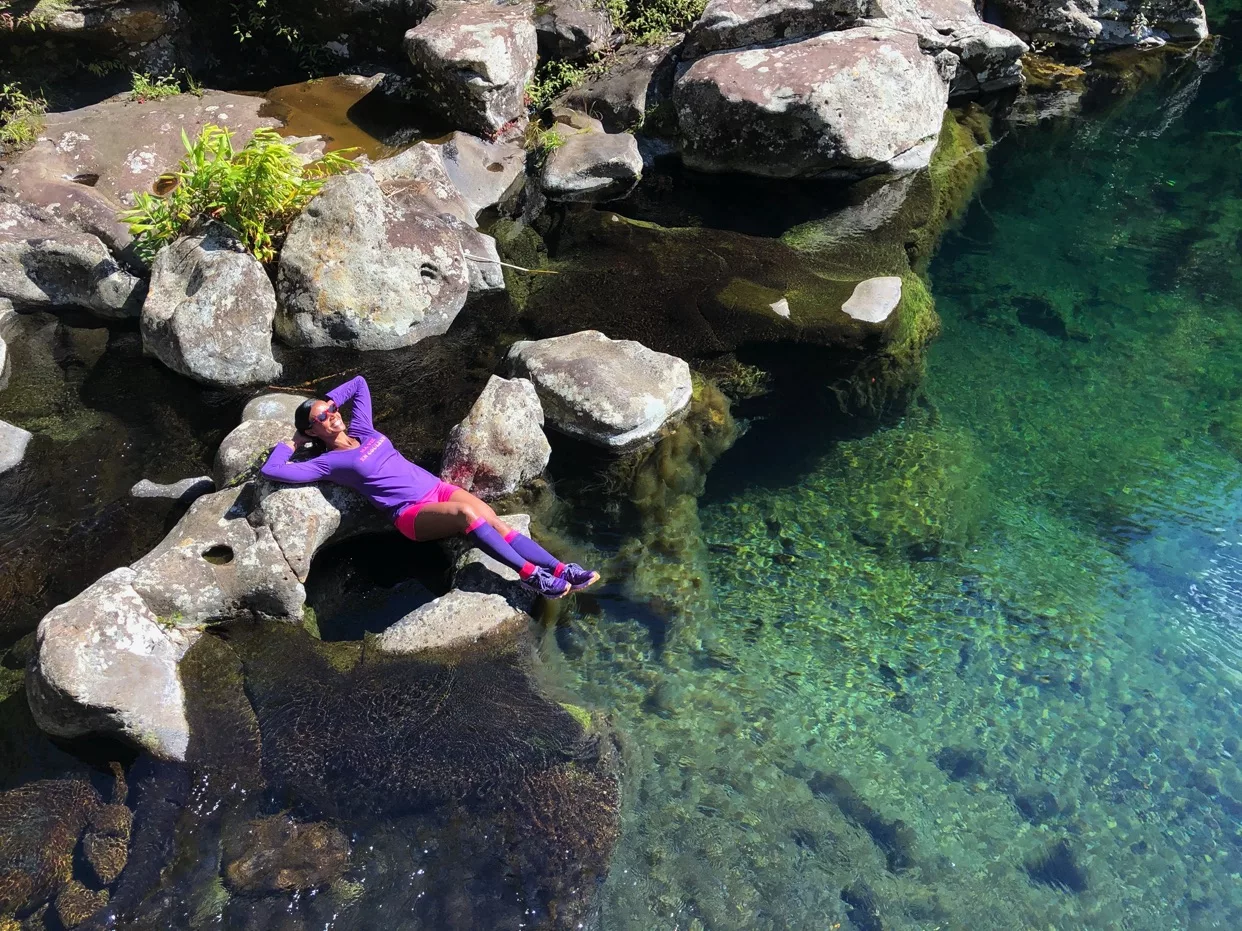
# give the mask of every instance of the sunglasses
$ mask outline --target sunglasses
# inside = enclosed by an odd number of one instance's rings
[[[328,406],[319,414],[312,418],[321,423],[324,423],[332,415],[338,412],[338,406],[333,402],[329,402]]]

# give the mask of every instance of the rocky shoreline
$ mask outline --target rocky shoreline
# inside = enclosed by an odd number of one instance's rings
[[[1199,0],[1136,9],[1009,0],[979,9],[963,0],[712,0],[685,33],[634,44],[601,9],[580,0],[533,5],[446,1],[340,4],[301,20],[300,40],[339,70],[379,62],[373,95],[414,98],[455,131],[333,177],[290,225],[274,261],[262,263],[225,224],[208,218],[144,263],[120,214],[183,158],[182,136],[223,125],[239,148],[256,130],[281,127],[256,97],[213,89],[142,102],[121,95],[48,116],[37,141],[0,161],[0,390],[10,379],[9,337],[20,314],[88,314],[102,327],[137,329],[144,354],[201,387],[248,398],[241,420],[216,449],[213,475],[132,489],[186,509],[149,554],[109,572],[43,617],[26,654],[25,697],[37,726],[59,741],[103,741],[173,773],[206,773],[231,755],[232,779],[281,797],[281,811],[257,810],[227,789],[218,796],[247,813],[222,826],[214,877],[185,879],[193,890],[213,883],[278,908],[288,895],[323,889],[325,902],[354,903],[347,826],[380,816],[422,818],[420,830],[504,839],[497,859],[520,876],[533,927],[574,928],[589,920],[622,823],[622,751],[606,717],[556,700],[543,678],[533,636],[540,610],[511,574],[479,553],[446,547],[447,588],[357,643],[321,643],[306,592],[317,554],[348,539],[393,532],[363,500],[340,487],[280,487],[258,477],[256,465],[290,430],[292,410],[306,394],[269,390],[299,353],[414,353],[485,299],[507,301],[519,328],[484,350],[498,361],[468,412],[446,436],[441,474],[530,524],[518,507],[539,499],[555,443],[591,447],[600,471],[627,485],[643,521],[643,538],[614,571],[657,592],[659,571],[642,550],[675,553],[691,575],[700,556],[666,531],[695,524],[704,474],[738,434],[729,412],[729,359],[744,346],[813,345],[832,361],[824,376],[845,411],[899,411],[916,391],[939,322],[922,274],[940,238],[984,175],[993,112],[1056,116],[1088,92],[1093,59],[1108,49],[1155,56],[1208,37]],[[155,928],[181,919],[133,892],[138,871],[164,868],[132,833],[120,766],[111,804],[89,782],[51,781],[0,791],[0,811],[46,810],[47,835],[24,836],[0,826],[0,928],[95,927],[123,914]],[[189,4],[73,0],[38,12],[40,29],[0,31],[0,61],[85,50],[157,73],[200,66],[207,51],[190,39],[206,23]],[[838,184],[842,209],[789,226],[779,238],[640,218],[660,200],[652,183],[671,162],[678,170],[767,185],[795,202],[799,184]],[[595,58],[601,64],[547,107],[531,109],[529,89],[541,66]],[[0,420],[0,476],[22,469],[32,433]],[[442,906],[441,922],[464,907],[479,928],[517,915],[486,899]],[[557,254],[584,243],[612,261],[595,268],[561,262]],[[469,738],[461,741],[427,710],[432,694]],[[289,139],[308,163],[332,140]],[[469,828],[447,824],[436,805],[465,810]],[[299,679],[283,666],[282,650],[314,672]],[[344,746],[353,768],[333,770]],[[480,753],[485,777],[464,763]]]

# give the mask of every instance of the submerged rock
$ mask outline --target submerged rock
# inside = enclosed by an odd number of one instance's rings
[[[621,452],[652,443],[662,428],[685,411],[691,400],[692,384],[688,365],[679,358],[653,351],[635,341],[612,340],[597,331],[584,331],[570,335],[535,341],[520,341],[509,348],[508,365],[517,376],[529,378],[534,384],[551,427],[603,447]]]
[[[211,386],[234,387],[277,378],[282,369],[272,356],[272,327],[276,311],[275,292],[264,268],[227,227],[213,222],[201,233],[184,237],[161,249],[152,266],[151,280],[141,317],[144,352],[154,356],[173,370]]]
[[[887,171],[909,171],[928,165],[943,118],[949,90],[931,57],[922,52],[917,38],[905,31],[869,26],[818,35],[774,47],[718,52],[696,60],[678,76],[674,93],[686,164],[697,169],[716,172],[735,171],[782,178],[828,175],[857,177]]]
[[[445,333],[465,302],[468,285],[466,262],[458,235],[444,220],[426,213],[416,191],[386,195],[373,175],[361,172],[332,178],[293,224],[280,257],[277,287],[280,305],[276,318],[276,332],[289,344],[301,347],[346,346],[359,349],[387,349],[412,345],[425,337]]]
[[[47,902],[72,880],[74,850],[93,810],[103,802],[87,780],[78,778],[40,780],[0,793],[0,915],[26,914]]]
[[[524,90],[534,74],[537,58],[537,40],[532,7],[526,3],[498,4],[445,0],[423,21],[405,34],[405,49],[418,75],[431,89],[430,101],[448,121],[471,132],[490,135],[524,116]]]
[[[451,430],[445,449],[440,477],[487,500],[510,494],[543,472],[550,458],[551,448],[543,432],[544,414],[533,384],[525,379],[507,380],[493,375],[465,419]]]
[[[432,651],[451,653],[485,640],[509,638],[524,632],[530,620],[527,614],[514,608],[502,595],[454,590],[403,617],[381,633],[376,640],[377,649],[385,653],[410,654]]]
[[[30,432],[0,419],[0,475],[18,466],[22,461],[29,443],[33,437]]]
[[[134,587],[139,573],[127,567],[109,573],[68,602],[52,610],[39,624],[36,639],[36,655],[27,675],[27,696],[36,721],[46,733],[68,739],[93,734],[119,737],[163,759],[184,759],[189,737],[184,710],[184,696],[176,667],[199,632],[181,628],[155,614]]]
[[[281,814],[246,822],[238,833],[226,835],[224,849],[224,877],[229,890],[242,895],[260,895],[297,892],[325,885],[339,878],[348,867],[351,849],[349,839],[337,828],[322,822],[301,823]]]
[[[902,278],[894,276],[886,276],[868,279],[859,283],[841,309],[852,318],[869,323],[879,323],[885,321],[898,306],[902,296]]]
[[[45,211],[29,203],[0,200],[0,298],[8,299],[17,307],[48,309],[81,308],[109,320],[138,316],[145,289],[143,283],[120,266],[102,241],[96,236],[70,228]]]

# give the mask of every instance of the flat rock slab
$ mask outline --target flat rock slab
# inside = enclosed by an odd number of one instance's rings
[[[47,114],[39,140],[14,160],[0,180],[0,186],[27,202],[42,206],[74,228],[100,237],[116,253],[132,240],[127,227],[116,218],[117,210],[133,205],[133,191],[149,190],[156,177],[177,167],[185,153],[181,135],[183,130],[192,142],[206,124],[217,124],[235,132],[233,146],[240,149],[258,127],[278,127],[280,121],[258,115],[265,102],[263,98],[206,90],[201,97],[190,94],[141,103],[130,101],[127,93],[78,110]]]
[[[32,436],[28,431],[0,419],[0,474],[9,471],[21,463]]]
[[[894,276],[887,276],[868,279],[860,282],[842,306],[842,311],[854,319],[871,323],[877,323],[885,321],[900,302],[902,295],[902,278]]]
[[[529,616],[513,607],[500,595],[455,590],[415,610],[378,635],[376,643],[380,652],[402,654],[417,653],[430,650],[452,651],[471,646],[485,639],[500,638],[521,633],[529,622]]]
[[[815,36],[774,47],[712,53],[693,62],[678,78],[673,93],[683,140],[683,160],[694,169],[719,172],[735,171],[771,177],[859,177],[880,172],[913,170],[927,166],[939,135],[949,89],[934,60],[922,52],[917,35],[888,28],[862,27]]]
[[[159,484],[147,479],[141,480],[131,488],[130,495],[137,498],[176,500],[182,503],[190,503],[203,495],[215,491],[215,484],[210,476],[190,477],[174,483]]]
[[[514,343],[507,356],[512,374],[530,379],[535,386],[549,424],[559,431],[615,451],[627,451],[653,442],[665,425],[684,412],[690,402],[693,388],[688,363],[668,354],[654,352],[636,341],[612,340],[597,331],[590,330],[559,337]]]

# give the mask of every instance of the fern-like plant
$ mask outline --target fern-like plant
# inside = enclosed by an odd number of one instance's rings
[[[46,110],[46,103],[39,97],[32,97],[24,93],[20,86],[14,82],[0,85],[0,153],[20,148],[33,143],[44,126],[43,117]]]
[[[334,152],[306,165],[273,129],[258,129],[244,148],[234,150],[231,133],[216,125],[207,125],[193,143],[181,132],[187,153],[178,170],[157,179],[156,193],[139,192],[134,208],[121,213],[120,219],[129,225],[138,256],[149,264],[161,248],[193,229],[202,219],[217,219],[234,229],[248,249],[263,263],[273,262],[290,224],[330,177],[355,167],[342,152]]]

